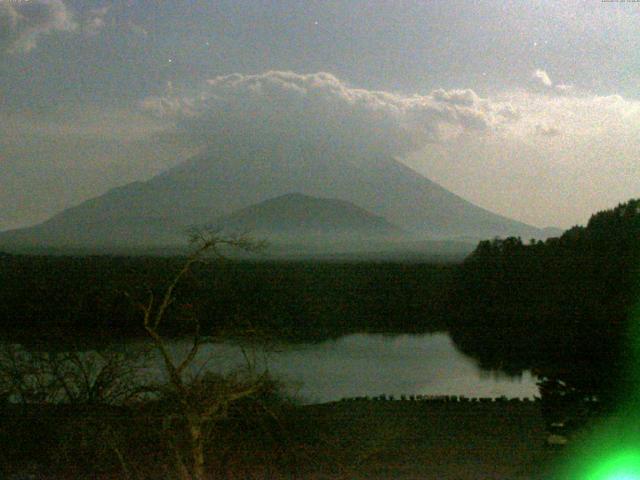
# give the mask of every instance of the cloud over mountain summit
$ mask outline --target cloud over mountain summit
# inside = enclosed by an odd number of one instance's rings
[[[175,119],[180,126],[192,134],[215,142],[222,138],[241,136],[244,142],[269,138],[372,149],[396,155],[402,155],[430,143],[438,142],[465,132],[481,132],[493,129],[514,119],[513,110],[504,105],[498,105],[480,97],[472,89],[454,90],[438,89],[426,95],[406,95],[351,87],[330,73],[301,74],[282,71],[270,71],[256,75],[233,74],[211,78],[197,95],[187,96],[148,97],[141,102],[143,108],[161,117]]]

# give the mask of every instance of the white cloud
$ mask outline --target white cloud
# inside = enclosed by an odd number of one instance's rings
[[[619,95],[597,95],[586,92],[577,93],[573,90],[557,93],[546,94],[520,90],[495,96],[492,101],[496,103],[504,102],[514,106],[521,114],[519,120],[504,126],[502,132],[527,141],[535,141],[530,133],[542,133],[539,127],[553,129],[576,138],[599,138],[603,141],[613,138],[640,137],[640,101],[626,99]]]
[[[149,97],[142,102],[143,108],[160,116],[173,118],[184,128],[213,142],[223,141],[233,138],[246,142],[277,138],[281,141],[301,142],[372,149],[398,155],[404,154],[427,143],[441,141],[469,132],[480,134],[497,128],[515,119],[516,111],[508,103],[495,104],[478,96],[473,90],[436,90],[427,95],[405,95],[394,93],[353,88],[332,75],[324,72],[304,75],[291,72],[272,71],[257,75],[234,74],[210,79],[199,94],[188,97]]]
[[[553,84],[549,76],[546,71],[540,69],[536,69],[532,75],[534,79],[535,79],[543,85],[547,87],[551,87]]]
[[[508,104],[518,113],[517,118],[484,136],[466,135],[445,144],[431,145],[407,157],[407,163],[446,188],[490,210],[540,226],[554,224],[566,227],[587,221],[592,212],[638,196],[640,189],[640,101],[616,95],[598,95],[577,89],[561,93],[553,89],[521,90],[493,95],[486,100],[495,105]]]
[[[470,89],[445,90],[437,89],[426,95],[411,95],[353,88],[329,73],[302,74],[272,71],[257,75],[235,74],[213,78],[197,93],[189,96],[176,94],[169,90],[165,96],[150,97],[140,102],[143,109],[165,119],[170,119],[191,135],[210,142],[231,141],[249,142],[278,141],[317,143],[378,151],[398,156],[404,156],[427,145],[448,142],[460,137],[492,138],[496,141],[514,141],[534,147],[546,136],[545,142],[568,144],[596,140],[604,144],[621,145],[640,137],[640,102],[614,95],[604,96],[576,90],[564,84],[544,91],[523,89],[482,97]]]
[[[0,51],[4,50],[10,53],[21,53],[28,52],[35,48],[40,37],[56,32],[67,32],[76,30],[77,26],[72,14],[62,0],[32,0],[28,1],[8,0],[0,0]]]

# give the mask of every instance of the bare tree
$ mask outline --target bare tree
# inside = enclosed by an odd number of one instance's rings
[[[57,442],[55,453],[46,461],[49,468],[72,465],[78,462],[87,462],[89,457],[84,455],[90,451],[91,464],[106,461],[115,453],[125,474],[125,478],[131,478],[126,464],[112,432],[117,423],[117,413],[122,411],[120,406],[140,397],[143,367],[146,359],[138,348],[111,348],[87,351],[73,349],[62,351],[47,351],[26,348],[22,344],[0,343],[0,401],[8,402],[5,406],[11,417],[16,413],[21,416],[30,411],[25,418],[28,432],[35,425],[29,419],[34,413],[44,427],[57,424],[55,429]],[[18,418],[13,418],[14,425],[20,424]],[[19,404],[17,410],[8,404]]]
[[[265,244],[248,239],[245,235],[223,236],[212,230],[193,231],[191,236],[192,252],[160,292],[149,291],[145,301],[132,301],[141,310],[143,326],[151,341],[150,348],[139,351],[139,344],[131,351],[113,348],[93,351],[42,351],[30,350],[18,344],[0,343],[0,398],[24,404],[44,403],[55,404],[98,405],[135,404],[154,418],[157,412],[152,405],[159,405],[163,417],[161,438],[173,449],[177,473],[181,480],[204,480],[206,472],[205,448],[217,425],[229,416],[236,404],[276,392],[279,386],[267,373],[261,373],[255,367],[255,352],[240,345],[247,368],[222,374],[214,373],[204,368],[196,369],[195,361],[203,345],[213,339],[202,335],[200,322],[196,316],[193,320],[189,349],[182,355],[176,354],[161,331],[167,322],[167,313],[176,302],[176,288],[198,263],[214,260],[222,260],[227,249],[238,249],[249,252],[260,250]],[[158,353],[167,381],[159,384],[151,384],[142,376],[150,358],[142,356],[150,350]],[[104,433],[108,446],[115,452],[127,478],[131,477],[133,464],[128,465],[117,436],[108,424]],[[237,332],[245,343],[258,342],[259,331],[250,328]],[[223,332],[227,339],[230,332]]]
[[[143,315],[143,325],[161,358],[168,381],[164,387],[159,389],[163,399],[176,409],[164,419],[167,431],[181,425],[185,427],[188,440],[189,458],[183,459],[176,448],[176,461],[181,479],[201,480],[205,478],[205,441],[213,426],[228,415],[230,406],[239,401],[272,390],[276,385],[266,373],[259,374],[252,368],[243,373],[237,372],[220,375],[206,372],[193,375],[192,366],[204,341],[199,320],[195,317],[191,339],[191,345],[185,356],[174,355],[160,331],[168,309],[175,300],[175,290],[180,281],[190,272],[194,265],[209,258],[223,259],[223,249],[230,248],[251,252],[261,249],[264,243],[253,241],[244,236],[222,236],[217,231],[199,231],[192,232],[191,241],[194,249],[159,297],[150,291],[146,301],[135,303]]]
[[[92,351],[43,351],[28,349],[19,344],[3,343],[0,347],[0,396],[10,401],[23,404],[42,403],[99,404],[114,405],[123,403],[137,394],[137,389],[141,357],[138,351],[107,349]]]

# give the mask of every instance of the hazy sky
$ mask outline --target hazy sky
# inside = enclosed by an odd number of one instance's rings
[[[465,198],[491,210],[538,226],[583,224],[591,213],[640,194],[640,3],[593,0],[385,1],[100,0],[0,0],[0,230],[31,224],[121,183],[148,178],[200,150],[206,136],[237,128],[241,118],[244,130],[277,135],[292,124],[308,126],[294,131],[299,135],[321,132],[386,149],[417,170]],[[245,112],[255,113],[258,129],[246,124]]]

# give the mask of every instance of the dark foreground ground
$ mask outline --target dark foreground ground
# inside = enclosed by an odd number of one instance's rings
[[[291,408],[270,428],[282,428],[278,434],[266,434],[254,426],[244,425],[237,435],[218,434],[216,451],[210,454],[211,478],[406,479],[549,479],[551,464],[563,452],[545,445],[546,433],[538,402],[466,402],[350,400],[334,403]],[[150,431],[142,431],[127,439],[117,438],[118,425],[111,428],[108,435],[78,437],[82,431],[88,431],[87,422],[95,426],[105,424],[98,415],[86,411],[79,425],[77,415],[67,412],[47,413],[48,419],[40,418],[43,411],[33,410],[25,416],[18,408],[5,409],[3,418],[0,478],[175,478],[156,451],[163,447]],[[121,464],[110,451],[110,446],[119,446],[129,471],[125,477]],[[124,418],[121,422],[135,431],[134,421]],[[18,472],[31,472],[32,476],[16,476]],[[54,447],[53,457],[43,452]],[[111,463],[104,459],[111,456]]]
[[[538,403],[530,402],[473,403],[431,402],[361,402],[356,401],[309,407],[309,411],[323,419],[327,432],[333,432],[333,439],[346,453],[345,478],[461,479],[528,479],[547,478],[547,467],[558,453],[544,444],[547,434]]]

